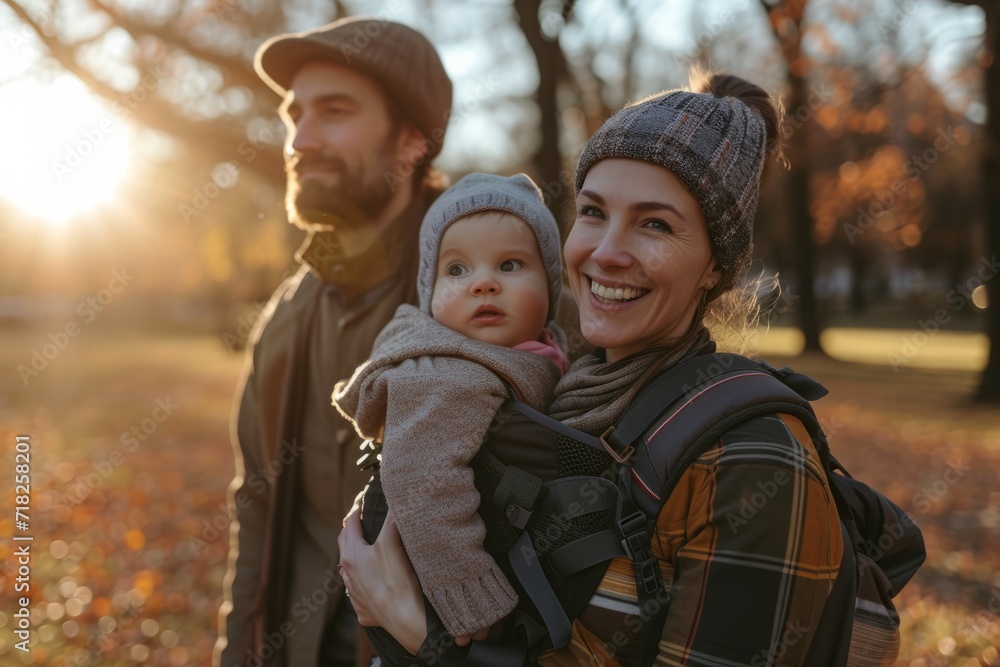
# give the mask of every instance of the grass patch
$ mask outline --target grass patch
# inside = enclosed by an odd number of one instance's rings
[[[33,447],[32,529],[36,558],[33,568],[33,625],[39,640],[32,653],[37,663],[53,665],[209,664],[227,550],[225,536],[205,540],[206,550],[193,554],[191,539],[223,534],[225,489],[234,471],[228,424],[243,356],[229,353],[220,339],[202,336],[141,336],[87,330],[25,386],[18,377],[17,364],[30,363],[31,351],[47,342],[45,333],[23,331],[5,336],[0,362],[9,379],[0,390],[0,423],[5,444],[17,434],[30,433]],[[793,357],[782,335],[761,343],[762,354],[778,366],[786,363],[824,383],[832,393],[816,404],[818,414],[830,424],[834,452],[856,476],[876,486],[913,514],[923,529],[929,550],[928,563],[898,599],[904,630],[900,665],[996,664],[1000,621],[1000,583],[1000,419],[995,411],[968,404],[978,378],[971,361],[963,362],[956,371],[915,362],[949,339],[937,337],[897,373],[886,367],[815,356]],[[864,346],[875,359],[899,334],[849,333],[845,347]],[[11,616],[0,614],[0,653],[15,657]],[[0,500],[0,532],[10,535],[11,495]],[[162,422],[154,418],[158,402],[175,406]],[[0,473],[9,479],[13,455],[3,454]],[[134,426],[146,437],[130,450],[129,435]],[[8,561],[8,542],[0,546],[0,563]]]

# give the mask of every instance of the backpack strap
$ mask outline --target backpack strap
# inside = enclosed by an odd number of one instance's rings
[[[840,569],[831,589],[803,664],[826,664],[832,667],[847,667],[850,650],[856,599],[858,588],[857,567],[852,539],[842,520],[840,523],[843,542],[843,551]]]
[[[829,458],[828,448],[806,394],[818,398],[826,393],[825,388],[806,377],[786,369],[779,370],[734,354],[697,355],[658,375],[645,386],[619,421],[602,439],[616,451],[628,454],[630,480],[623,480],[637,506],[650,517],[655,517],[687,467],[728,430],[747,420],[768,414],[785,413],[800,418],[815,441],[824,465]],[[790,377],[795,389],[784,381]]]
[[[620,514],[618,522],[623,539],[622,546],[632,561],[639,605],[648,618],[641,630],[641,663],[644,667],[652,664],[658,652],[659,642],[670,606],[657,561],[651,552],[650,536],[661,508],[687,468],[728,430],[754,417],[777,413],[788,413],[802,420],[828,462],[829,453],[807,396],[818,398],[827,392],[822,386],[786,368],[781,370],[733,354],[710,354],[695,356],[659,374],[642,389],[615,425],[602,434],[601,442],[622,466],[619,471],[619,484],[624,490],[625,511],[634,503],[632,514]]]

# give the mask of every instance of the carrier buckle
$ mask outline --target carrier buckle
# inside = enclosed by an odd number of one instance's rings
[[[620,464],[626,463],[634,452],[634,448],[630,445],[626,446],[620,455],[612,444],[607,441],[607,437],[611,435],[615,429],[615,425],[611,425],[599,438],[603,446],[616,462]]]
[[[655,557],[651,556],[640,563],[636,562],[633,563],[633,568],[636,575],[636,579],[642,583],[646,593],[651,594],[656,592],[658,588],[658,563]]]
[[[519,530],[524,530],[532,514],[532,512],[517,505],[512,504],[507,506],[505,513],[508,520],[513,526]]]
[[[645,525],[646,518],[640,511],[620,520],[619,527],[622,547],[625,554],[634,561],[642,561],[649,557],[644,544],[648,541]]]
[[[622,539],[621,544],[624,552],[632,560],[634,573],[637,581],[641,583],[647,593],[654,593],[658,587],[658,570],[659,566],[656,558],[647,547],[649,540],[645,524],[646,520],[644,515],[639,511],[621,520],[620,524]]]

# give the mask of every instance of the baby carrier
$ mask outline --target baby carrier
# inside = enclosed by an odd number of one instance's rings
[[[420,664],[514,666],[532,664],[543,651],[566,646],[572,634],[571,621],[584,610],[613,557],[631,559],[640,608],[655,610],[642,618],[641,665],[647,667],[655,658],[670,602],[649,542],[660,510],[687,467],[729,430],[756,417],[781,413],[797,418],[806,427],[824,467],[840,516],[844,547],[842,563],[809,650],[806,664],[875,664],[898,649],[899,619],[891,600],[925,560],[921,532],[902,510],[874,489],[850,477],[833,456],[810,404],[828,391],[806,376],[731,354],[697,355],[657,375],[642,389],[616,424],[598,438],[569,427],[521,403],[511,388],[488,439],[471,464],[481,499],[479,511],[488,531],[484,546],[501,566],[522,601],[504,623],[501,639],[456,647],[427,603],[428,637],[414,661],[383,629],[367,629],[385,664]],[[376,475],[365,497],[363,523],[367,540],[373,543],[384,519],[385,507]],[[361,467],[377,467],[378,446],[369,444]]]

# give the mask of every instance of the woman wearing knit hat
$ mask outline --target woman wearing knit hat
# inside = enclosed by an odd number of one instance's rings
[[[764,90],[737,77],[715,75],[696,89],[665,92],[629,105],[609,118],[583,149],[576,176],[577,219],[564,247],[570,287],[579,307],[582,334],[599,349],[575,362],[557,386],[549,414],[568,426],[606,440],[645,382],[659,372],[716,349],[704,322],[710,311],[740,296],[737,286],[748,267],[761,176],[769,149],[777,145],[779,113]],[[614,558],[585,610],[573,621],[571,641],[564,648],[542,655],[539,664],[644,665],[777,665],[829,664],[810,652],[840,566],[844,545],[837,511],[819,454],[801,421],[788,415],[762,414],[729,429],[684,470],[659,509],[649,543],[666,595],[652,600],[637,589],[638,559]],[[425,665],[447,654],[428,649],[431,638],[397,540],[390,531],[371,547],[361,537],[358,516],[350,515],[340,539],[346,583],[362,624],[382,625]],[[661,624],[655,635],[643,634],[653,618]],[[657,488],[644,491],[656,501]]]
[[[519,599],[499,566],[483,549],[485,528],[476,510],[479,500],[468,464],[482,444],[498,410],[508,397],[504,377],[524,403],[546,411],[555,384],[568,367],[563,334],[554,321],[561,287],[561,263],[558,228],[536,185],[523,173],[509,178],[471,173],[445,192],[428,210],[420,230],[419,308],[403,304],[376,339],[370,360],[334,390],[333,403],[365,439],[381,439],[381,486],[426,596],[449,632],[456,638],[486,629],[513,610]],[[366,522],[385,512],[377,476],[363,497]]]

